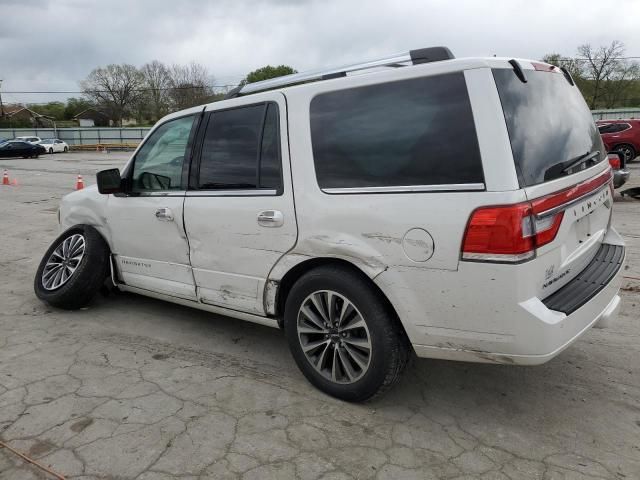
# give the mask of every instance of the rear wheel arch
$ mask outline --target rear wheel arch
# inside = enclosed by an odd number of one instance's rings
[[[282,329],[283,325],[284,312],[287,298],[294,284],[304,275],[308,272],[319,267],[332,266],[353,272],[360,276],[376,294],[376,295],[383,300],[389,310],[390,315],[402,330],[407,339],[406,332],[395,309],[387,296],[380,288],[365,272],[349,261],[337,258],[329,257],[316,257],[301,262],[289,269],[278,283],[275,301],[275,314],[278,320],[278,324]]]

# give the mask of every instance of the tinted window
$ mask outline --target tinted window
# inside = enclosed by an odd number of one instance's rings
[[[261,146],[260,175],[260,188],[280,189],[282,183],[281,176],[280,141],[277,104],[269,104],[267,109]]]
[[[621,123],[617,124],[611,124],[609,129],[608,129],[606,133],[615,133],[624,131],[630,128],[630,125],[624,123]],[[601,133],[603,133],[602,130]]]
[[[132,181],[132,190],[138,192],[153,190],[173,190],[182,188],[181,183],[183,165],[187,151],[188,142],[195,116],[188,116],[169,121],[158,127],[146,141],[136,155],[134,163]]]
[[[321,188],[400,186],[484,182],[474,123],[463,73],[456,73],[351,89],[322,94],[311,101],[311,128],[314,159],[318,182]]]
[[[199,189],[231,189],[278,188],[280,184],[280,160],[277,104],[262,104],[215,112],[211,116],[206,130],[202,152],[199,177]]]
[[[576,162],[579,158],[597,150],[601,153],[594,158],[594,163],[606,158],[600,135],[590,111],[577,87],[571,86],[562,74],[528,70],[526,73],[528,82],[524,84],[517,78],[512,69],[497,69],[493,71],[504,113],[521,187],[539,184],[572,173],[577,170],[566,170],[569,165]],[[592,165],[590,163],[579,165],[576,169]]]

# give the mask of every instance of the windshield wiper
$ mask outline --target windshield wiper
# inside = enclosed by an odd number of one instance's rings
[[[563,168],[562,172],[565,173],[570,170],[584,163],[586,163],[592,160],[596,157],[600,155],[600,150],[595,150],[595,151],[588,153],[578,157],[579,158],[573,159],[568,161],[569,165]]]

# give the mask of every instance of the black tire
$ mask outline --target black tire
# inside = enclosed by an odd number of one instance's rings
[[[49,154],[53,154],[54,152],[52,147],[50,147],[49,150]]]
[[[68,151],[68,147],[65,146],[64,149],[64,153],[67,153]]]
[[[321,391],[343,400],[354,402],[369,400],[384,393],[398,381],[409,359],[411,348],[409,341],[395,314],[380,293],[373,288],[362,274],[340,266],[322,266],[307,272],[293,286],[286,300],[284,319],[285,334],[292,354],[298,366],[307,379]],[[297,327],[300,308],[310,295],[323,290],[329,290],[345,297],[358,311],[366,324],[371,347],[368,368],[361,373],[361,377],[350,383],[335,382],[318,371],[304,353]],[[335,344],[332,350],[345,348]]]
[[[637,154],[636,149],[632,145],[628,144],[619,144],[614,147],[613,151],[618,151],[622,153],[624,157],[625,164],[632,162],[636,158]]]
[[[78,225],[67,230],[56,239],[45,253],[37,271],[34,281],[34,289],[37,297],[53,306],[70,310],[77,309],[88,305],[101,288],[109,272],[109,247],[98,231],[93,227],[86,225]],[[47,263],[56,248],[68,238],[76,234],[81,234],[85,240],[84,254],[76,268],[67,281],[57,289],[48,290],[43,284],[43,272]]]

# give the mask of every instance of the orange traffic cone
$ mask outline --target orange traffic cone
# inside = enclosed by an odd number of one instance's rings
[[[5,168],[3,175],[2,184],[5,185],[10,185],[10,183],[8,173],[6,169]]]
[[[84,184],[83,180],[82,175],[78,175],[75,189],[78,190],[80,190],[84,188]]]

